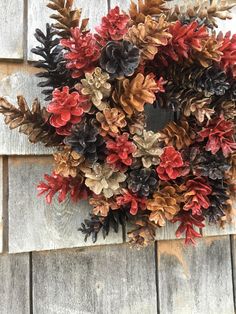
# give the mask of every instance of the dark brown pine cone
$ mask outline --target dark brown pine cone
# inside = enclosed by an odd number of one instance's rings
[[[105,146],[103,137],[99,134],[99,130],[85,119],[82,123],[73,127],[71,135],[65,138],[64,143],[69,146],[71,146],[73,150],[77,152],[84,157],[86,161],[92,164],[101,159],[104,154]]]
[[[208,209],[204,211],[204,215],[209,218],[209,223],[211,224],[215,224],[219,221],[221,217],[225,216],[225,210],[227,207],[229,200],[229,196],[227,192],[227,185],[221,180],[210,180],[209,182],[211,186],[213,191],[209,198],[211,204],[209,208]]]
[[[156,173],[156,171],[152,169],[142,168],[143,169],[139,169],[131,171],[130,173],[127,181],[129,190],[133,192],[132,193],[136,194],[140,197],[147,197],[152,194],[155,190],[157,186],[158,181]]]
[[[100,63],[101,68],[105,70],[109,74],[111,78],[120,78],[133,75],[136,68],[138,67],[140,58],[140,53],[139,49],[128,41],[120,41],[116,42],[111,40],[102,50],[101,54]]]
[[[201,151],[197,148],[192,148],[190,154],[190,163],[192,170],[193,174],[197,176],[202,176],[207,177],[213,180],[220,180],[224,178],[225,171],[227,171],[230,167],[230,165],[226,160],[222,153],[220,152],[214,155],[209,152],[204,151],[204,152]]]

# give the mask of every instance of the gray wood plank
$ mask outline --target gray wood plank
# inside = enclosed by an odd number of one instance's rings
[[[214,314],[234,314],[234,309],[232,275],[230,256],[230,243],[228,235],[227,236],[216,237],[201,239],[195,247],[185,246],[181,240],[173,241],[164,241],[158,242],[158,281],[160,305],[160,313],[167,314],[184,314],[182,313],[195,314],[205,313]]]
[[[0,255],[0,312],[3,314],[30,314],[30,306],[29,302],[30,298],[29,287],[29,254],[18,254],[16,255]]]
[[[37,87],[38,80],[30,70],[30,66],[27,73],[24,69],[24,71],[19,71],[13,72],[7,75],[1,75],[0,82],[0,97],[7,97],[11,103],[16,104],[17,96],[22,94],[26,99],[30,106],[35,98],[40,98],[42,105],[45,105],[42,99],[40,92],[40,88]],[[4,117],[0,114],[0,155],[8,155],[15,154],[19,155],[24,154],[32,155],[36,154],[43,155],[51,153],[54,149],[49,149],[40,144],[32,144],[28,141],[27,136],[19,133],[17,129],[15,130],[11,130],[5,125],[4,121]]]
[[[63,248],[87,246],[93,245],[90,239],[84,243],[84,236],[78,230],[82,221],[89,216],[89,207],[85,201],[75,205],[68,202],[59,205],[56,200],[52,205],[47,205],[45,201],[44,197],[37,198],[37,192],[36,187],[39,181],[43,180],[43,175],[46,173],[50,174],[52,166],[52,157],[10,157],[9,160],[9,252],[13,253],[40,250],[45,250]],[[105,241],[100,234],[96,245],[101,244],[122,243],[122,232],[117,234],[111,232],[108,238]]]
[[[108,314],[112,313],[121,314],[132,314],[136,313],[149,314],[153,314],[157,313],[156,305],[155,262],[154,246],[139,250],[131,249],[128,245],[105,246],[97,248],[92,248],[47,252],[33,253],[33,306],[35,314],[79,314]]]
[[[231,251],[232,257],[232,263],[231,268],[232,266],[233,280],[234,296],[234,300],[235,312],[236,314],[236,235],[232,235],[231,238],[231,247],[232,253]]]
[[[28,60],[32,61],[33,60],[38,60],[38,57],[31,53],[31,49],[39,44],[34,37],[34,33],[36,28],[41,28],[39,29],[45,30],[46,23],[53,23],[54,21],[48,17],[54,12],[45,6],[49,0],[29,0],[28,3]],[[90,18],[89,26],[91,30],[94,30],[94,27],[100,24],[101,17],[105,15],[108,9],[107,4],[107,0],[92,0],[88,1],[80,0],[75,0],[75,6],[83,8],[83,17],[87,17]]]
[[[3,219],[2,221],[3,215],[3,159],[0,155],[0,252],[2,252],[3,248]]]
[[[24,5],[24,1],[14,0],[1,0],[0,15],[0,43],[1,41],[0,50],[0,58],[9,59],[23,59],[23,27]]]

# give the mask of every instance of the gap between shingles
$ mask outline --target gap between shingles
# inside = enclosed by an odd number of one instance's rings
[[[28,51],[28,0],[23,0],[24,2],[23,22],[23,55],[24,63],[27,63]]]
[[[2,209],[3,229],[3,252],[8,252],[9,246],[9,232],[8,221],[9,223],[8,214],[8,206],[9,190],[9,186],[8,181],[9,183],[8,176],[8,158],[7,156],[3,156],[2,159],[3,160],[2,171],[3,175],[1,176],[3,177],[2,188],[3,195],[2,204],[3,208]]]
[[[33,267],[32,256],[32,252],[30,252],[29,255],[29,304],[30,314],[33,314]]]
[[[155,273],[156,289],[156,302],[157,310],[157,314],[160,314],[160,304],[159,287],[159,281],[158,264],[158,241],[155,241],[154,247],[155,253]]]
[[[233,294],[234,310],[236,314],[236,293],[235,289],[236,289],[235,283],[236,279],[235,278],[236,274],[236,270],[234,269],[234,265],[236,265],[236,263],[235,259],[236,253],[234,253],[235,249],[235,240],[233,235],[230,235],[230,247],[231,261],[232,277]]]

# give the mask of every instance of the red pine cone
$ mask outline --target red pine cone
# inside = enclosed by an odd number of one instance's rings
[[[186,211],[192,211],[193,216],[194,215],[201,215],[202,213],[202,209],[206,209],[210,206],[210,202],[207,196],[207,195],[211,195],[212,191],[211,187],[207,184],[206,180],[201,177],[197,177],[192,180],[188,180],[186,184],[187,190],[184,194],[184,198],[185,204],[183,208]]]
[[[128,23],[130,19],[128,15],[119,13],[121,12],[118,6],[114,7],[116,8],[110,10],[108,14],[102,18],[102,22],[100,26],[95,28],[98,34],[95,35],[95,36],[97,40],[102,46],[106,45],[107,42],[111,40],[115,40],[115,41],[123,39],[123,36],[127,33],[128,27]]]
[[[66,198],[68,193],[70,193],[70,198],[71,196],[72,201],[77,202],[80,200],[89,198],[88,197],[88,190],[79,178],[70,178],[72,177],[65,178],[53,172],[51,176],[46,174],[44,175],[44,179],[48,182],[40,182],[38,186],[37,187],[38,192],[39,190],[38,196],[40,196],[46,193],[46,201],[49,205],[51,203],[54,196],[58,193],[58,200],[61,204]]]
[[[199,228],[201,228],[205,227],[204,222],[203,224],[204,218],[203,216],[194,216],[192,215],[188,212],[182,212],[171,221],[175,223],[177,221],[181,222],[176,232],[176,236],[178,239],[181,235],[181,234],[185,232],[185,244],[195,244],[195,238],[200,238],[201,234],[195,230],[194,229],[193,227],[195,226]]]
[[[120,169],[118,170],[122,171],[127,168],[125,167],[127,166],[131,166],[133,161],[132,154],[133,153],[135,152],[136,148],[136,147],[132,142],[127,139],[129,139],[129,135],[128,133],[124,133],[121,135],[117,135],[115,139],[116,140],[108,140],[106,144],[106,146],[108,150],[107,163],[115,166],[115,168]]]
[[[125,190],[123,195],[121,196],[117,196],[116,201],[118,206],[120,206],[129,205],[130,209],[130,214],[135,215],[136,215],[139,209],[144,210],[146,209],[146,199],[144,198],[140,198],[135,195],[130,193],[129,191]]]
[[[222,115],[218,118],[216,118],[212,120],[210,120],[206,128],[199,132],[199,136],[198,141],[202,141],[207,138],[209,138],[205,147],[206,151],[211,151],[212,154],[215,154],[221,149],[225,157],[228,157],[236,148],[236,144],[234,141],[234,124],[230,121],[225,120],[223,115]]]
[[[174,22],[176,23],[171,24],[169,28],[169,33],[173,36],[170,40],[169,44],[161,49],[158,55],[162,54],[161,59],[167,67],[168,62],[165,58],[166,55],[175,61],[179,61],[184,58],[188,59],[191,48],[196,50],[201,51],[203,46],[202,41],[203,39],[207,39],[209,37],[206,26],[201,26],[195,21],[188,24],[183,24],[179,21]]]
[[[93,35],[89,32],[83,32],[77,27],[71,29],[71,38],[67,39],[62,39],[60,42],[63,47],[69,48],[70,52],[64,54],[64,56],[67,61],[67,68],[72,70],[72,77],[77,78],[81,76],[86,72],[90,72],[96,67],[96,63],[100,56],[100,50]]]
[[[222,43],[221,47],[219,49],[223,54],[221,57],[221,65],[222,67],[225,71],[230,70],[232,73],[233,77],[236,77],[236,34],[232,35],[232,38],[231,36],[231,32],[229,31],[224,36],[222,32],[219,33],[217,37],[217,40]]]
[[[88,100],[87,96],[80,95],[78,92],[74,92],[70,93],[69,91],[69,87],[65,86],[62,90],[56,89],[53,92],[53,98],[47,107],[47,111],[52,114],[50,118],[50,124],[56,128],[56,132],[60,135],[69,135],[71,130],[71,126],[80,122],[84,112],[86,112],[90,109],[91,105]]]
[[[181,176],[185,176],[189,171],[188,167],[185,166],[181,155],[180,152],[176,151],[174,147],[170,146],[169,146],[165,148],[163,153],[160,157],[160,163],[156,170],[160,179],[166,181],[173,179],[177,179],[176,178]]]

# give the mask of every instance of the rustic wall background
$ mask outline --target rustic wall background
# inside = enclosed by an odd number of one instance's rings
[[[33,146],[27,142],[27,138],[15,131],[10,132],[0,117],[0,214],[0,253],[0,291],[0,314],[7,314],[86,314],[90,313],[145,314],[235,314],[236,262],[236,229],[234,224],[222,230],[215,228],[207,228],[204,232],[205,238],[201,239],[196,247],[185,247],[181,240],[170,240],[175,238],[174,233],[176,226],[170,225],[158,233],[156,244],[140,251],[130,249],[122,232],[111,235],[106,241],[100,238],[95,248],[90,241],[84,243],[83,238],[77,230],[80,223],[88,214],[88,207],[86,203],[82,204],[78,208],[67,202],[62,207],[55,203],[48,207],[43,200],[36,198],[36,185],[45,172],[50,172],[52,162],[51,151],[39,145]],[[33,36],[36,27],[44,29],[50,13],[46,6],[48,0],[1,0],[0,13],[0,95],[9,97],[12,102],[16,102],[16,96],[22,93],[30,104],[40,94],[32,62],[35,58],[30,51],[36,43]],[[102,16],[112,7],[118,4],[124,9],[128,8],[129,0],[76,0],[76,4],[84,9],[84,16],[89,16],[91,29],[98,24]],[[220,28],[235,31],[235,20],[220,23]]]

